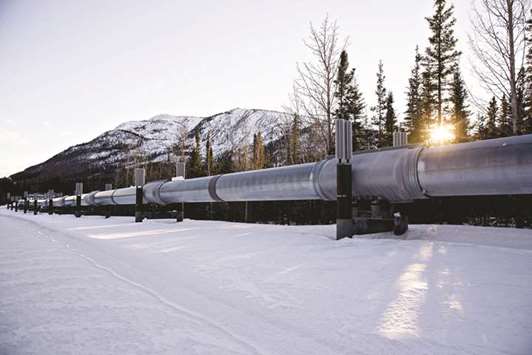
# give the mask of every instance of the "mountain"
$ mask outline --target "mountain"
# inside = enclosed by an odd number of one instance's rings
[[[108,181],[116,169],[131,165],[135,160],[151,163],[169,160],[174,147],[185,145],[187,150],[193,145],[195,131],[199,131],[203,150],[209,133],[215,156],[227,151],[252,144],[254,134],[260,131],[266,144],[276,141],[282,136],[282,123],[286,117],[285,113],[266,110],[236,108],[229,111],[206,117],[160,115],[146,120],[124,122],[114,129],[103,133],[91,141],[73,146],[56,155],[44,162],[28,168],[11,176],[14,181],[20,181],[32,190],[46,185],[60,187],[65,183],[69,186],[76,180],[91,178],[104,181]]]

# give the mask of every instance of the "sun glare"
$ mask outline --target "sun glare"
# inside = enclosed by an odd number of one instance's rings
[[[435,145],[439,145],[449,143],[455,139],[454,129],[453,125],[443,124],[433,127],[430,131],[430,144]]]

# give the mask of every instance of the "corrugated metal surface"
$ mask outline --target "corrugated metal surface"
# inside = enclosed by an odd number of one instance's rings
[[[214,177],[201,177],[196,179],[168,181],[160,187],[160,196],[161,200],[168,204],[170,203],[187,202],[211,202],[215,201],[209,192],[209,181]]]
[[[352,164],[353,195],[362,198],[370,198],[379,197],[394,202],[403,202],[424,197],[417,181],[416,162],[421,148],[411,147],[407,148],[393,149],[352,155]],[[320,189],[327,200],[336,200],[336,159],[326,161],[320,172],[318,180]]]
[[[112,199],[112,195],[115,190],[107,190],[105,191],[100,191],[95,194],[94,199],[94,203],[97,205],[113,205],[115,204]]]
[[[158,180],[160,181],[156,181],[150,182],[148,183],[143,186],[143,192],[144,202],[146,203],[150,203],[164,205],[164,203],[161,199],[160,194],[160,187],[166,182],[168,181],[164,180]]]
[[[64,206],[67,207],[71,207],[76,205],[76,196],[66,196],[64,199]]]
[[[419,180],[428,196],[464,196],[532,194],[532,135],[526,135],[445,146],[426,149],[420,154],[418,168]]]
[[[64,205],[64,197],[59,197],[55,198],[52,198],[54,207],[63,207]]]
[[[134,205],[136,201],[136,188],[134,187],[125,187],[127,188],[122,188],[114,190],[113,189],[112,199],[113,203],[119,205]]]
[[[220,176],[216,184],[216,193],[223,201],[286,200],[319,199],[313,185],[313,175],[312,173],[316,163],[311,163],[284,167],[234,173]]]

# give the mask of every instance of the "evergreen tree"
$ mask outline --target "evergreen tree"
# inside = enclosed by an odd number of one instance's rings
[[[287,160],[288,164],[295,164],[300,162],[300,131],[301,129],[300,118],[298,114],[294,114],[290,129],[290,133],[288,145],[289,150]]]
[[[393,146],[393,134],[397,127],[397,119],[393,105],[394,101],[392,92],[389,92],[386,101],[386,111],[385,116],[384,133],[383,138],[384,136],[384,146]]]
[[[453,125],[457,142],[463,142],[467,141],[469,122],[469,115],[468,106],[466,102],[468,96],[463,79],[461,77],[460,72],[457,68],[453,75],[453,80],[451,86],[451,94],[450,98],[451,106],[451,122]]]
[[[496,138],[499,134],[497,125],[498,115],[497,99],[494,96],[489,103],[487,110],[486,115],[485,134],[486,138]]]
[[[526,78],[526,74],[525,67],[521,67],[521,68],[517,76],[516,89],[516,93],[517,109],[518,113],[516,122],[518,130],[516,134],[526,133],[527,115],[526,112],[527,101],[526,94],[526,85],[527,87]]]
[[[378,69],[377,74],[377,85],[375,93],[377,97],[377,104],[371,109],[374,113],[373,120],[373,124],[377,130],[377,146],[379,147],[383,146],[384,142],[384,135],[383,137],[384,130],[386,107],[386,99],[387,101],[386,90],[384,84],[385,77],[383,69],[383,65],[382,61],[379,61]]]
[[[233,152],[229,150],[222,153],[216,157],[216,162],[215,164],[219,173],[221,174],[225,174],[234,172],[235,170],[233,162]]]
[[[254,134],[253,147],[253,168],[256,169],[261,169],[264,167],[265,163],[265,156],[264,145],[261,133],[260,134],[260,130],[257,134]]]
[[[454,35],[454,27],[456,20],[453,15],[454,9],[453,4],[447,7],[446,0],[434,0],[435,14],[427,19],[432,34],[429,38],[430,46],[426,49],[426,53],[432,73],[431,80],[433,81],[435,92],[435,108],[437,115],[437,124],[442,124],[446,100],[445,95],[447,89],[447,79],[455,70],[458,57],[461,53],[456,50],[456,46],[457,40]]]
[[[497,136],[505,137],[513,135],[513,126],[511,112],[511,107],[505,95],[501,98],[500,111],[497,121],[498,121],[498,132]]]
[[[487,139],[488,137],[486,122],[486,116],[484,115],[479,114],[477,117],[477,133],[476,138],[482,140]]]
[[[418,140],[413,142],[422,143],[427,143],[429,139],[429,135],[430,129],[433,123],[433,113],[435,104],[434,95],[433,85],[431,80],[432,74],[430,66],[426,65],[423,73],[422,74],[421,99],[421,119],[419,125],[419,136]]]
[[[203,170],[201,161],[200,142],[199,130],[195,130],[195,145],[191,153],[191,156],[189,162],[189,169],[190,175],[191,177],[195,177],[202,176],[203,174]]]
[[[337,79],[335,80],[336,90],[335,95],[338,99],[338,107],[333,115],[337,119],[343,119],[351,121],[353,130],[353,149],[355,150],[361,133],[363,112],[365,105],[363,98],[355,78],[355,69],[349,69],[348,54],[344,51],[342,51],[340,58],[337,75]]]
[[[213,153],[210,135],[210,132],[208,132],[206,146],[206,171],[208,176],[210,176],[214,174],[214,166]]]
[[[409,134],[409,141],[414,143],[421,142],[422,132],[422,105],[421,88],[422,80],[420,63],[421,64],[422,57],[419,53],[419,49],[417,46],[416,51],[414,68],[412,69],[407,92],[407,109],[405,113],[405,119],[406,129]]]
[[[348,56],[345,50],[341,52],[341,54],[337,73],[337,77],[334,82],[336,87],[336,91],[334,95],[338,100],[338,104],[337,108],[334,113],[335,119],[342,119],[349,120],[350,112],[350,106],[347,98],[350,84],[353,78],[354,70],[349,70]]]

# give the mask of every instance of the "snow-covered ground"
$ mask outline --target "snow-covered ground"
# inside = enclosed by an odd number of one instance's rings
[[[116,218],[34,215],[11,212],[0,208],[0,354],[348,354],[532,354],[532,230],[456,226],[412,226],[405,240],[361,238],[333,242],[334,226],[276,226],[188,220],[180,224],[166,219],[134,224],[131,217]]]

